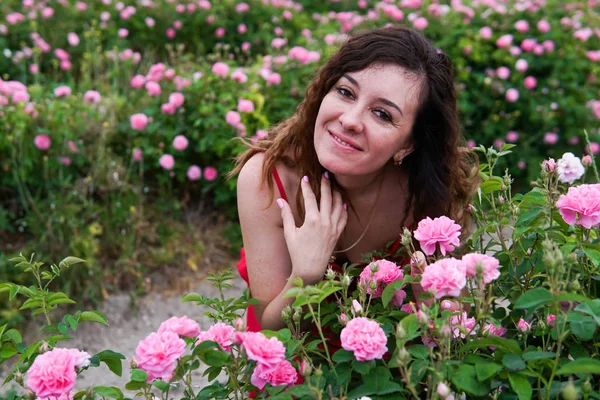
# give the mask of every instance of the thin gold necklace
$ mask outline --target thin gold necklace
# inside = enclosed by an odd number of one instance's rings
[[[356,241],[349,247],[343,250],[334,251],[330,257],[329,263],[331,264],[335,262],[336,258],[335,254],[344,253],[349,250],[355,247],[362,239],[365,235],[369,228],[373,220],[375,213],[377,204],[379,200],[381,193],[383,185],[384,178],[383,173],[381,180],[379,184],[377,195],[372,209],[370,218],[365,229]]]

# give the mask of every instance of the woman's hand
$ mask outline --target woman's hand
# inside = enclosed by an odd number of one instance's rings
[[[337,242],[347,223],[348,213],[340,193],[336,191],[332,194],[331,183],[326,172],[321,179],[321,192],[320,205],[317,205],[316,198],[306,176],[301,180],[301,188],[304,200],[305,214],[305,219],[302,227],[297,227],[289,204],[282,199],[278,199],[277,202],[281,209],[285,238],[292,263],[292,277],[300,277],[308,284],[314,284],[322,280],[327,268],[329,260]]]

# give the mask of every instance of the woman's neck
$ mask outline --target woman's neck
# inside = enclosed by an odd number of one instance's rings
[[[375,191],[376,191],[382,179],[385,179],[387,171],[391,165],[387,164],[380,169],[370,174],[358,176],[352,175],[335,175],[335,179],[339,186],[345,190],[347,196],[353,201],[367,196],[368,197]]]

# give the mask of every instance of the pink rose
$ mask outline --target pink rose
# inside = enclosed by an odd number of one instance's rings
[[[517,142],[519,136],[517,131],[509,131],[506,136],[506,141],[510,143],[514,143]]]
[[[141,113],[135,113],[137,114],[133,114],[130,118],[130,122],[132,129],[136,130],[140,130],[140,131],[145,129],[149,121],[149,119],[145,114]]]
[[[592,159],[590,155],[589,154],[584,156],[583,156],[581,160],[583,166],[587,168],[591,166],[592,166]]]
[[[230,125],[234,127],[240,123],[241,122],[241,118],[240,114],[235,111],[228,111],[226,115],[226,122]]]
[[[505,80],[509,78],[510,76],[510,69],[506,67],[502,66],[504,67],[499,67],[496,71],[496,75],[501,79]]]
[[[418,240],[423,251],[427,255],[431,255],[435,253],[437,243],[443,256],[447,251],[452,252],[455,247],[460,245],[460,241],[461,227],[451,219],[445,216],[441,216],[434,219],[428,217],[420,221],[417,229],[414,233],[414,237]]]
[[[222,62],[218,62],[214,64],[212,68],[212,72],[222,77],[223,78],[227,77],[229,70],[229,66],[226,64]]]
[[[367,292],[375,298],[380,297],[384,289],[383,285],[389,284],[395,281],[403,279],[403,270],[398,267],[395,263],[387,260],[378,260],[371,263],[364,268],[360,275],[360,285],[365,287]],[[378,286],[372,294],[370,286],[371,282],[375,282]]]
[[[167,331],[176,333],[180,336],[189,337],[196,337],[200,332],[200,328],[197,322],[190,319],[186,316],[180,317],[172,317],[166,321],[162,322],[157,332],[159,334]]]
[[[528,332],[531,328],[531,324],[527,322],[522,318],[521,317],[517,324],[517,329],[524,333]]]
[[[506,91],[506,96],[505,96],[507,101],[512,103],[517,101],[519,97],[519,93],[517,89],[513,88],[511,88]]]
[[[460,296],[460,292],[466,286],[466,272],[464,264],[461,261],[454,258],[441,259],[425,268],[421,278],[421,285],[423,289],[435,295],[436,300],[446,296],[456,297]]]
[[[235,329],[231,326],[221,322],[217,322],[217,323],[211,326],[208,330],[204,332],[200,332],[197,336],[197,340],[196,345],[204,341],[213,341],[217,343],[227,352],[231,352],[230,346],[233,344],[233,340]]]
[[[69,32],[67,36],[67,40],[70,45],[75,47],[76,45],[77,47],[80,42],[80,40],[77,34],[73,32]]]
[[[255,108],[253,102],[249,100],[244,99],[240,99],[238,103],[238,111],[243,112],[253,112]]]
[[[469,277],[477,277],[477,265],[480,265],[482,269],[483,281],[488,284],[500,276],[500,272],[498,269],[500,266],[499,262],[496,258],[484,254],[474,253],[463,255],[462,260],[466,269],[466,275]]]
[[[381,359],[387,351],[387,339],[383,330],[377,322],[363,317],[351,319],[348,323],[342,330],[340,336],[342,346],[345,350],[353,352],[357,360],[361,361],[365,361],[377,359]]]
[[[167,170],[171,170],[174,166],[175,161],[174,160],[173,156],[169,154],[165,154],[161,156],[159,160],[159,165],[160,163],[161,167]]]
[[[150,96],[160,96],[161,92],[161,89],[160,84],[154,81],[148,81],[145,85],[147,92]]]
[[[50,147],[51,143],[50,137],[49,136],[44,134],[39,134],[41,135],[37,135],[34,139],[34,144],[38,149],[42,150],[46,150]]]
[[[56,97],[62,97],[71,95],[71,88],[63,85],[56,88],[55,87],[54,93]]]
[[[178,135],[174,138],[173,142],[173,146],[176,150],[181,151],[185,150],[188,146],[188,141],[186,137],[182,135]]]
[[[508,34],[501,36],[496,42],[497,47],[501,48],[505,48],[510,46],[512,44],[513,36],[509,34]]]
[[[582,226],[588,230],[600,223],[600,184],[584,184],[582,185],[569,187],[567,195],[561,195],[556,205],[565,222],[570,225],[576,224]]]
[[[295,385],[298,373],[288,360],[284,360],[274,368],[270,368],[260,363],[256,366],[251,377],[251,384],[262,390],[267,383],[271,384],[273,386]]]
[[[553,314],[549,314],[547,317],[546,321],[546,325],[551,326],[555,325],[556,315]]]
[[[169,95],[169,103],[175,107],[177,108],[181,107],[184,103],[185,98],[183,94],[178,92],[175,92]]]
[[[514,26],[516,30],[522,33],[527,32],[529,29],[529,25],[527,21],[525,20],[519,20],[515,22]]]
[[[491,28],[487,26],[485,26],[481,28],[479,32],[480,36],[484,39],[487,40],[491,38],[493,33]]]
[[[185,350],[185,342],[174,332],[167,331],[160,333],[152,333],[138,344],[136,351],[137,366],[148,374],[147,383],[157,379],[161,379],[166,382],[170,381],[174,374],[177,365],[177,361],[183,354]]]
[[[533,89],[537,86],[537,81],[535,77],[531,76],[527,76],[524,80],[524,86],[528,89],[532,90]]]
[[[201,170],[197,165],[193,165],[188,168],[188,169],[186,174],[189,180],[194,181],[198,180],[201,178],[202,174]]]
[[[559,175],[559,180],[564,183],[568,183],[571,184],[578,179],[582,177],[585,172],[585,169],[582,164],[579,158],[572,153],[571,152],[567,152],[558,160],[557,165],[557,171]]]
[[[145,83],[146,82],[146,78],[144,76],[140,75],[137,75],[132,78],[131,83],[130,83],[133,88],[138,89],[142,87]]]
[[[139,148],[135,148],[133,151],[133,159],[138,162],[142,160],[142,150]]]
[[[98,91],[92,90],[88,90],[84,95],[84,101],[91,103],[97,103],[101,100],[102,96],[101,95]]]
[[[541,20],[537,23],[537,27],[540,32],[546,33],[546,32],[550,31],[551,27],[548,21],[546,20]]]
[[[413,21],[413,25],[414,29],[422,31],[422,30],[426,29],[428,25],[428,21],[426,18],[422,17],[418,17]]]
[[[407,295],[405,291],[401,289],[397,289],[399,290],[396,290],[393,296],[391,301],[394,306],[402,306],[403,303]]]
[[[14,91],[12,94],[12,100],[16,105],[16,103],[27,102],[30,100],[30,96],[28,92],[19,90],[18,91]]]
[[[520,72],[525,72],[528,68],[528,64],[526,60],[524,59],[518,59],[515,64],[515,69]]]
[[[459,338],[466,338],[466,333],[472,335],[476,334],[475,327],[476,322],[475,318],[468,318],[467,312],[462,312],[462,315],[455,315],[450,317],[450,323],[452,327],[452,334],[455,339]]]
[[[281,82],[281,75],[278,73],[272,73],[268,76],[267,81],[270,85],[279,85]]]
[[[249,359],[264,365],[268,369],[272,369],[285,360],[285,347],[275,336],[268,339],[261,332],[246,332],[243,337],[242,345],[246,352]]]
[[[544,160],[541,165],[542,168],[545,172],[549,173],[553,173],[556,171],[557,165],[554,159],[552,158],[547,159],[549,160]]]
[[[161,105],[161,111],[163,114],[167,114],[172,115],[175,113],[176,109],[174,105],[170,103],[165,103]]]
[[[211,167],[205,167],[204,170],[204,179],[206,179],[208,181],[212,181],[216,179],[217,175],[217,171],[215,168]]]
[[[35,359],[32,365],[27,372],[26,386],[33,390],[38,397],[43,398],[52,396],[58,397],[69,394],[74,386],[76,378],[76,368],[82,368],[89,365],[89,355],[76,349],[56,348],[39,355]]]
[[[506,328],[502,327],[498,327],[492,324],[488,324],[484,326],[483,331],[484,334],[492,335],[502,337],[506,334],[507,330]]]
[[[544,143],[549,144],[556,144],[558,141],[558,136],[556,133],[552,132],[546,132],[544,136]]]

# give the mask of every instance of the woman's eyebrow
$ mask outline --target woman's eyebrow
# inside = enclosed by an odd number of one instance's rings
[[[402,117],[403,117],[403,113],[399,106],[398,106],[393,102],[387,99],[381,97],[376,99],[376,100],[381,102],[385,104],[398,110]],[[343,77],[359,88],[361,88],[359,84],[355,79],[350,76],[344,73]]]

